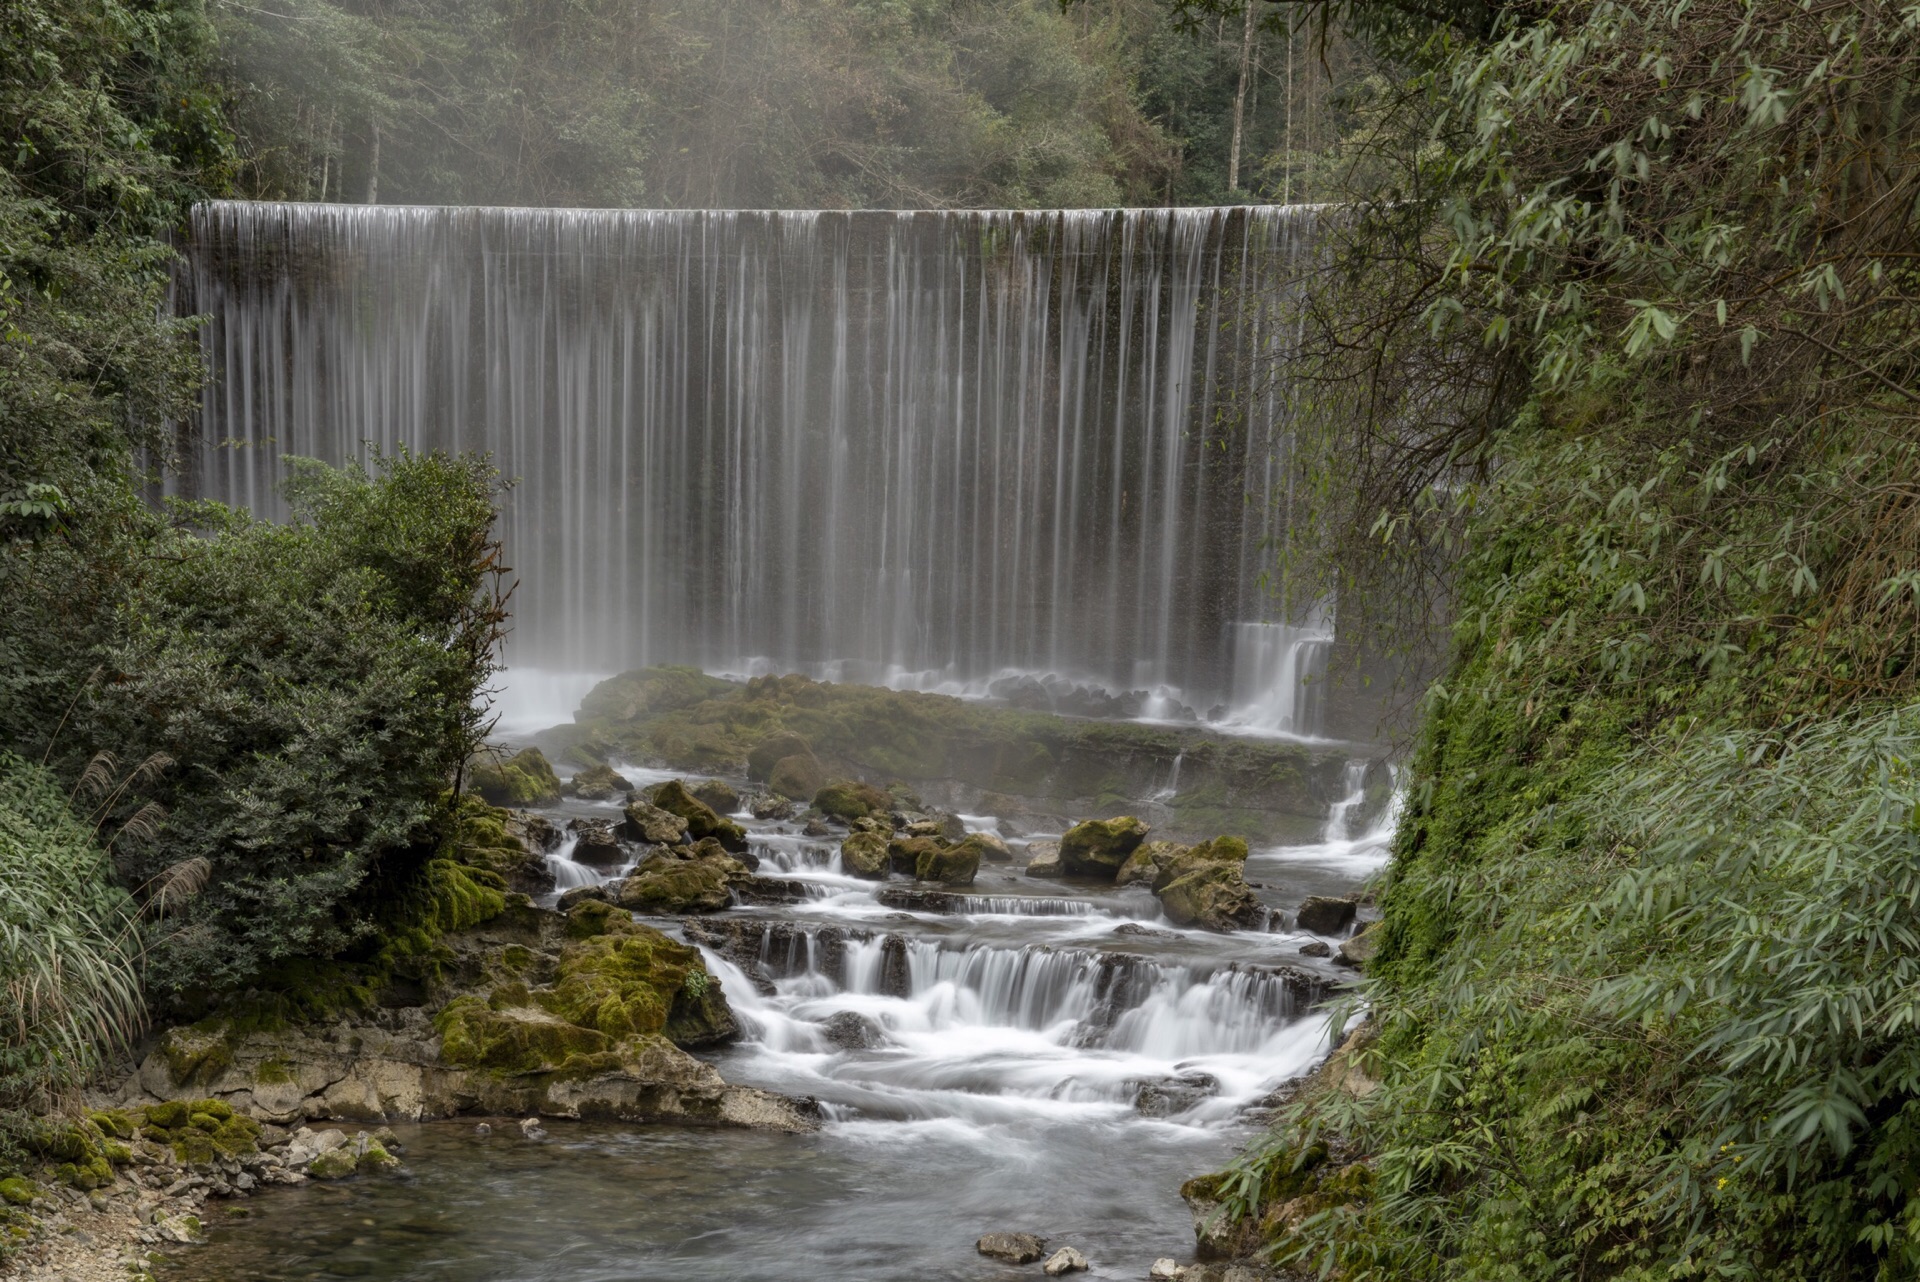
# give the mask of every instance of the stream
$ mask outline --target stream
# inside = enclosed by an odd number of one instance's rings
[[[1191,1220],[1176,1191],[1185,1178],[1217,1168],[1253,1133],[1245,1111],[1327,1053],[1328,1017],[1313,1004],[1346,973],[1298,951],[1316,937],[1279,930],[1224,935],[1171,927],[1147,890],[1090,887],[1021,876],[1024,842],[1058,834],[1020,833],[1012,866],[985,864],[970,892],[918,896],[909,881],[863,882],[839,871],[838,838],[806,838],[796,822],[758,822],[744,815],[763,876],[794,882],[795,903],[741,907],[683,929],[676,919],[654,923],[702,946],[744,1030],[739,1042],[710,1057],[729,1080],[819,1099],[827,1124],[815,1135],[549,1122],[547,1139],[530,1141],[507,1125],[482,1138],[470,1120],[395,1127],[405,1147],[406,1179],[307,1185],[209,1207],[209,1244],[173,1258],[165,1275],[181,1282],[361,1278],[416,1282],[571,1282],[990,1279],[1030,1273],[977,1256],[972,1243],[987,1231],[1028,1231],[1086,1253],[1094,1277],[1143,1278],[1156,1257],[1192,1258]],[[1392,814],[1349,832],[1361,801],[1359,762],[1316,843],[1254,851],[1246,875],[1284,922],[1305,895],[1346,892],[1385,862]],[[562,849],[551,855],[560,889],[601,878]],[[567,802],[564,815],[612,815],[614,803]],[[674,775],[624,767],[641,787]],[[969,828],[999,829],[996,816],[966,815]]]

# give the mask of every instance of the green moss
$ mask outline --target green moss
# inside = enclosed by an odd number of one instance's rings
[[[601,1032],[556,1018],[544,1011],[525,1009],[495,1011],[480,997],[463,996],[448,1004],[434,1020],[442,1039],[441,1060],[451,1067],[486,1070],[506,1074],[526,1074],[561,1068],[573,1057],[606,1053],[614,1041]]]
[[[146,1111],[146,1120],[150,1128],[168,1130],[183,1128],[189,1124],[190,1111],[188,1105],[181,1101],[168,1101],[149,1106]]]
[[[473,764],[468,773],[468,787],[488,802],[498,806],[517,807],[554,805],[562,798],[561,783],[544,755],[536,748],[527,748],[506,761],[482,760]]]
[[[686,820],[688,837],[695,842],[712,838],[728,851],[743,851],[749,848],[745,830],[739,823],[721,815],[690,792],[680,780],[671,780],[651,790],[647,798],[655,807]]]
[[[1149,830],[1148,825],[1133,816],[1121,816],[1110,819],[1086,821],[1069,828],[1061,839],[1062,864],[1069,874],[1113,878],[1129,857],[1143,842]]]
[[[814,808],[824,815],[849,821],[888,814],[892,808],[892,799],[884,792],[862,782],[844,779],[829,783],[818,791],[811,801]]]
[[[91,1111],[87,1116],[88,1120],[104,1134],[123,1140],[131,1139],[137,1133],[139,1122],[133,1114],[125,1110],[115,1110]]]
[[[633,919],[629,911],[599,900],[586,899],[574,904],[567,912],[566,931],[569,938],[583,939],[605,934],[630,933],[643,929]]]
[[[13,1206],[24,1206],[29,1204],[40,1195],[39,1186],[22,1176],[12,1176],[0,1181],[0,1199]]]
[[[563,951],[554,986],[536,997],[543,1008],[571,1022],[600,1031],[615,1040],[661,1033],[681,1045],[706,1045],[732,1038],[738,1029],[719,986],[712,982],[698,951],[649,928],[638,925],[633,932],[570,943]]]
[[[279,1085],[290,1084],[293,1079],[287,1063],[280,1058],[269,1058],[260,1062],[254,1073],[256,1083],[263,1085]]]

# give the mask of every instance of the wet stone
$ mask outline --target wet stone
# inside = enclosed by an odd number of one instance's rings
[[[976,1246],[978,1253],[1007,1263],[1018,1264],[1028,1264],[1042,1259],[1045,1254],[1045,1240],[1030,1233],[1002,1233],[988,1234],[979,1239]]]

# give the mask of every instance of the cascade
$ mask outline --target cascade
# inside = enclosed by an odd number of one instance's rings
[[[520,581],[508,661],[520,670],[598,674],[659,661],[729,672],[804,671],[823,678],[967,692],[1019,674],[1143,694],[1147,715],[1216,710],[1261,728],[1304,735],[1319,731],[1312,683],[1332,632],[1324,620],[1280,617],[1264,577],[1294,518],[1288,487],[1290,299],[1312,252],[1313,210],[1301,207],[1003,212],[768,212],[423,208],[218,202],[195,209],[175,305],[210,319],[201,332],[211,375],[198,425],[184,432],[177,490],[281,514],[275,488],[289,454],[342,462],[372,449],[486,449],[514,486],[504,499],[502,535]]]

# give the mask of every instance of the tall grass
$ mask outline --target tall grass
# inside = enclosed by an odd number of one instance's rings
[[[138,966],[134,901],[112,884],[107,859],[46,771],[10,754],[0,753],[0,1107],[44,1108],[51,1099],[85,1079],[108,1049],[129,1039],[143,1018]]]

